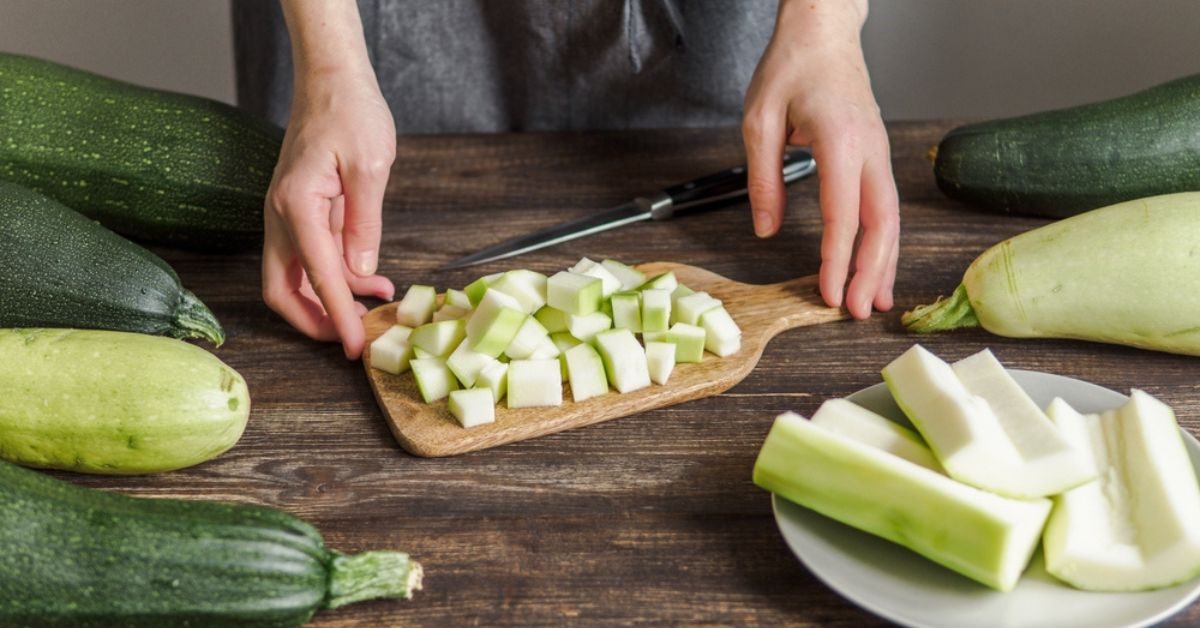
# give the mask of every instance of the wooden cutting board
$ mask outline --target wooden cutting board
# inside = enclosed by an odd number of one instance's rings
[[[614,392],[576,404],[565,391],[563,405],[556,407],[508,409],[501,400],[496,410],[496,423],[464,430],[449,412],[446,400],[424,404],[411,373],[394,375],[369,367],[369,346],[362,357],[366,374],[382,412],[399,444],[410,453],[425,457],[450,456],[550,434],[724,392],[746,377],[757,363],[768,341],[784,330],[848,318],[844,310],[826,306],[817,292],[817,276],[809,276],[777,284],[753,285],[735,282],[700,268],[673,263],[650,263],[637,266],[647,277],[672,270],[680,282],[697,291],[705,291],[720,300],[743,331],[741,349],[723,359],[706,352],[701,363],[676,365],[666,386],[655,385],[625,394]],[[395,302],[372,309],[364,319],[368,344],[395,324]]]

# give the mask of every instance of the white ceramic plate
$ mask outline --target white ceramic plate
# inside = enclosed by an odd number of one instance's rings
[[[1040,549],[1014,591],[999,593],[926,559],[908,549],[837,522],[776,496],[773,502],[777,523],[789,547],[818,578],[849,600],[889,620],[915,627],[999,627],[1096,628],[1104,626],[1143,626],[1159,622],[1187,606],[1200,595],[1200,579],[1159,591],[1131,593],[1096,593],[1077,590],[1059,582],[1044,571]],[[1042,408],[1057,395],[1081,412],[1092,413],[1117,407],[1127,400],[1125,395],[1076,379],[1030,371],[1010,370],[1016,380]],[[884,383],[851,394],[850,400],[905,425],[911,425],[896,406]],[[1185,442],[1194,468],[1200,473],[1200,444],[1184,430]]]

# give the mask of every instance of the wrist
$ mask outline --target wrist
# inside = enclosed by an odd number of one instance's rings
[[[780,0],[777,18],[776,29],[823,39],[828,38],[844,39],[852,38],[856,43],[869,12],[867,0]]]
[[[282,0],[282,7],[291,42],[295,79],[298,84],[310,81],[325,82],[329,79],[343,76],[360,77],[365,74],[374,77],[367,51],[362,25],[355,0]]]

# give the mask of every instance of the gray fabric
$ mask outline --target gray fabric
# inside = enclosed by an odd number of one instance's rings
[[[774,25],[775,0],[358,0],[369,50],[384,95],[394,114],[399,134],[422,133],[605,129],[738,125],[745,88]],[[278,2],[263,0],[233,0],[239,102],[242,106],[284,125],[289,113],[292,74],[290,49]]]

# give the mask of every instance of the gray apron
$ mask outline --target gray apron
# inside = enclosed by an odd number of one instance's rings
[[[773,29],[776,0],[358,0],[369,54],[400,134],[726,126],[739,125],[745,88]],[[263,0],[233,0],[239,105],[285,125],[290,107],[292,73],[290,46],[278,2]]]

